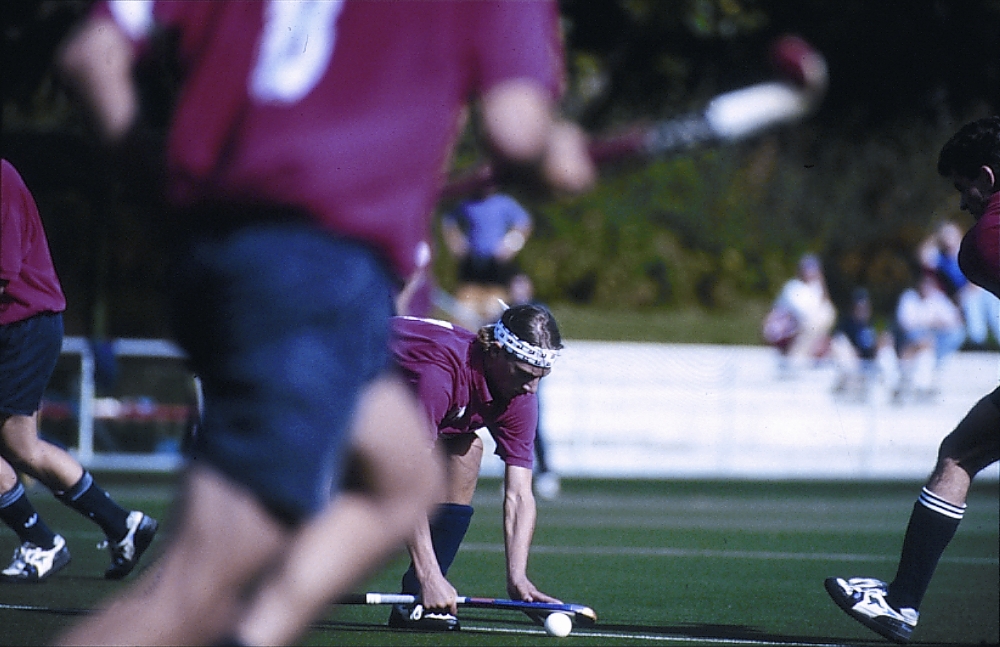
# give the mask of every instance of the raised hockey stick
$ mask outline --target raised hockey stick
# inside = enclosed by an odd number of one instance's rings
[[[458,596],[457,605],[474,608],[518,611],[533,614],[562,613],[570,615],[574,622],[582,626],[591,626],[596,623],[597,617],[595,611],[589,607],[580,604],[533,602],[505,599]],[[414,604],[420,601],[418,596],[404,594],[370,593],[353,594],[340,599],[339,604],[364,605]]]
[[[725,145],[750,138],[777,126],[796,122],[811,113],[819,104],[827,88],[828,74],[825,60],[819,52],[798,36],[784,36],[773,43],[771,51],[772,61],[782,79],[757,84],[721,94],[712,99],[703,111],[637,127],[619,134],[593,139],[588,152],[598,166],[631,159],[649,159],[702,146]],[[456,198],[473,192],[495,179],[493,168],[487,163],[451,180],[442,191],[442,198]]]

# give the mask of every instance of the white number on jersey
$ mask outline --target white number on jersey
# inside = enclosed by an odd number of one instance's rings
[[[333,53],[336,37],[336,21],[343,7],[343,0],[270,0],[265,10],[264,25],[257,60],[250,77],[250,94],[256,101],[267,102],[294,103],[306,96],[317,84],[325,72]]]

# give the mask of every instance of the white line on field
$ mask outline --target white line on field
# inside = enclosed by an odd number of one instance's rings
[[[612,639],[635,640],[642,640],[655,642],[763,646],[800,647],[841,647],[842,643],[776,641],[747,638],[748,639],[702,636],[696,637],[688,636],[624,632],[614,631],[602,631],[591,629],[584,630],[574,629],[570,635],[572,637],[590,637]],[[466,632],[511,634],[524,635],[545,635],[544,631],[536,629],[504,628],[491,626],[470,626],[463,623],[461,631]]]
[[[776,560],[805,560],[863,562],[891,562],[898,561],[898,556],[842,553],[804,553],[765,551],[686,549],[659,547],[584,547],[536,545],[532,547],[532,553],[540,554],[602,556],[689,557]],[[983,566],[996,565],[1000,564],[1000,557],[950,557],[946,555],[939,561],[946,563]],[[464,543],[460,550],[473,552],[502,553],[505,548],[500,544],[476,543]]]

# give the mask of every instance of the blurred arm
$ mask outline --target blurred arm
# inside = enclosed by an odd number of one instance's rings
[[[93,114],[101,134],[108,142],[117,142],[126,134],[136,119],[139,106],[138,96],[132,77],[133,56],[131,44],[114,21],[108,18],[91,18],[67,40],[58,56],[57,63],[69,83],[80,95]]]
[[[591,187],[596,180],[597,172],[587,150],[587,138],[579,126],[557,118],[553,104],[546,91],[535,83],[522,79],[515,79],[498,84],[489,90],[481,99],[482,126],[494,153],[503,161],[516,167],[529,167],[538,172],[549,187],[558,191],[581,192]]]
[[[469,243],[468,238],[454,218],[450,217],[444,217],[441,224],[442,230],[442,237],[450,253],[459,259],[463,258],[469,254]]]

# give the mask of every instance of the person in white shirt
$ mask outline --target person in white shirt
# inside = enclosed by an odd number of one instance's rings
[[[960,348],[965,338],[965,329],[961,312],[952,300],[946,295],[933,275],[925,272],[919,279],[916,286],[903,292],[896,309],[897,349],[900,360],[900,383],[895,391],[897,399],[904,397],[910,391],[917,396],[929,396],[934,394],[936,375],[945,358]]]
[[[806,367],[825,352],[837,315],[836,309],[829,297],[821,262],[816,254],[805,254],[799,262],[797,275],[786,283],[776,301],[777,306],[786,310],[795,319],[796,329],[793,337],[783,353],[783,363],[787,369],[796,369]]]

